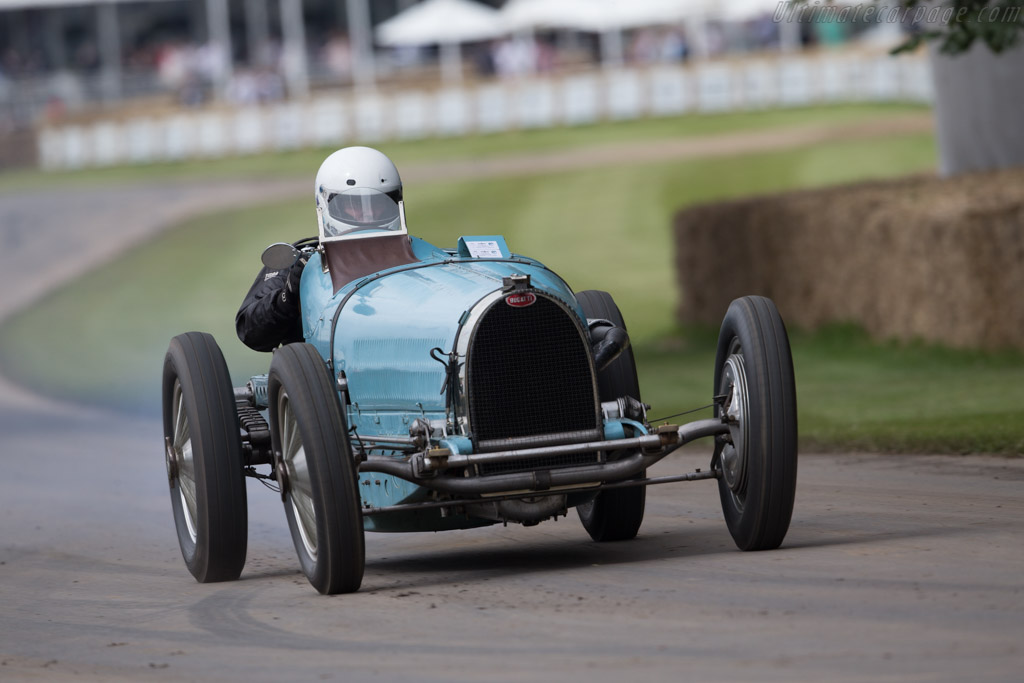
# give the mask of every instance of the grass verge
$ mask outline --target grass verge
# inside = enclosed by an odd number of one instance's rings
[[[698,201],[899,175],[934,168],[934,147],[929,135],[911,135],[824,145],[741,157],[590,169],[523,178],[437,183],[406,188],[412,232],[438,244],[450,245],[461,234],[505,234],[513,250],[540,258],[577,288],[611,290],[627,318],[635,344],[644,395],[658,417],[704,404],[710,392],[716,332],[676,329],[672,315],[675,299],[670,219],[676,208]],[[309,202],[305,199],[196,218],[92,273],[8,322],[0,331],[0,364],[8,375],[47,394],[155,415],[162,358],[170,336],[191,329],[211,331],[223,346],[235,381],[265,371],[270,357],[247,350],[234,338],[233,315],[258,267],[258,253],[267,243],[304,236],[311,222]],[[1024,445],[1017,425],[1024,422],[1024,360],[1019,354],[977,354],[921,346],[875,345],[850,327],[793,335],[803,446],[817,448],[934,452],[1022,452]]]
[[[851,325],[834,325],[815,332],[789,330],[796,377],[801,448],[805,450],[857,450],[883,452],[1024,454],[1024,356],[1018,352],[988,353],[949,349],[927,344],[875,343],[860,329]],[[656,406],[680,405],[679,410],[700,406],[711,392],[717,330],[691,328],[642,343],[636,350],[644,400]],[[711,416],[710,409],[687,418]],[[670,414],[655,408],[652,418]],[[681,403],[680,397],[693,397],[689,404]]]

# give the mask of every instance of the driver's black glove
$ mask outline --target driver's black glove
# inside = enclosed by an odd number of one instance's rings
[[[302,272],[309,257],[304,255],[299,257],[290,268],[287,277],[285,286],[280,295],[280,303],[284,306],[297,309],[299,301],[299,291]]]

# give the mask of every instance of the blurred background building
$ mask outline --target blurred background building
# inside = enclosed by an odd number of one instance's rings
[[[599,119],[854,99],[928,99],[927,75],[885,55],[906,28],[879,15],[869,19],[859,12],[836,13],[817,5],[798,10],[774,0],[171,0],[0,0],[0,166],[76,167],[339,142],[356,137],[367,140],[588,122]],[[216,111],[217,120],[192,116]]]

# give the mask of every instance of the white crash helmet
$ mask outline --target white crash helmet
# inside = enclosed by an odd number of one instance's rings
[[[372,148],[356,146],[341,149],[333,153],[322,163],[315,180],[315,190],[320,241],[335,241],[407,233],[405,222],[401,180],[396,167],[387,156]]]

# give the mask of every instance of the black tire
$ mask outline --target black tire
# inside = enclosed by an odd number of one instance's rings
[[[247,547],[247,501],[240,432],[233,390],[225,360],[213,337],[206,333],[190,332],[172,338],[164,363],[162,396],[165,449],[172,506],[179,543],[185,563],[194,577],[201,583],[235,580],[239,577],[245,562]]]
[[[645,510],[646,486],[638,486],[601,492],[591,501],[577,506],[577,511],[584,527],[594,541],[603,542],[627,540],[635,538],[642,523]],[[611,401],[626,395],[640,400],[640,390],[632,347],[631,346],[598,375],[599,396],[602,401]],[[588,319],[606,319],[625,330],[626,326],[619,310],[610,294],[604,291],[588,290],[575,294]]]
[[[323,594],[349,593],[359,589],[364,571],[364,534],[354,462],[348,436],[346,420],[326,365],[314,347],[303,342],[284,346],[274,354],[269,373],[269,407],[273,447],[278,468],[283,468],[285,489],[284,503],[289,526],[303,572],[313,587]]]
[[[749,296],[732,301],[724,319],[718,343],[714,377],[714,393],[730,397],[715,413],[734,411],[741,419],[731,424],[728,443],[718,440],[712,466],[723,471],[718,483],[726,523],[737,546],[742,550],[765,550],[777,548],[782,542],[789,527],[794,503],[797,472],[797,422],[795,381],[790,347],[784,323],[773,302],[765,297]]]

